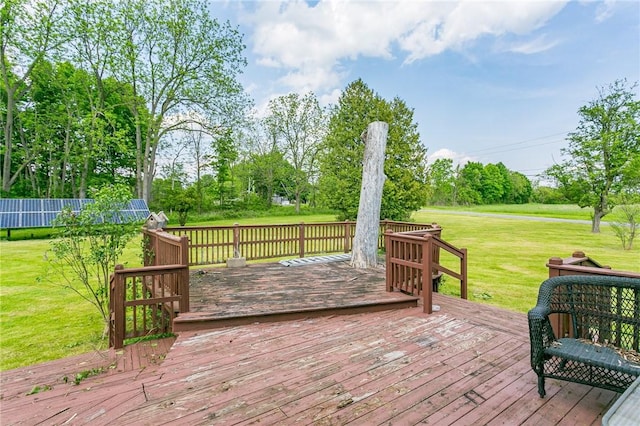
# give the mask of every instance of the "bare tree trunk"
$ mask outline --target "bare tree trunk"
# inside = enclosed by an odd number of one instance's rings
[[[379,229],[380,214],[383,186],[385,180],[384,165],[388,126],[387,122],[377,122],[370,123],[363,138],[365,142],[362,182],[357,220],[352,252],[351,266],[358,269],[372,267],[377,265],[377,253]]]

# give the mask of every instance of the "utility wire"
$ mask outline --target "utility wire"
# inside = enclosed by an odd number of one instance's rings
[[[570,132],[568,131],[549,135],[538,137],[517,142],[489,147],[467,152],[467,154],[470,154],[504,148],[504,147],[515,146],[521,145],[540,140],[561,135],[565,135]],[[541,144],[537,144],[529,147],[517,148],[501,151],[496,151],[496,153],[502,152],[506,152],[518,149],[522,149],[527,148],[555,143],[565,141],[563,140],[557,140]]]

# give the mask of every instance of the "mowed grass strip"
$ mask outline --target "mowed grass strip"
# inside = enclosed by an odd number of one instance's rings
[[[443,228],[443,238],[458,248],[468,248],[469,299],[524,313],[535,305],[539,284],[549,275],[545,264],[552,256],[569,257],[574,250],[582,250],[600,263],[624,270],[640,271],[640,240],[631,251],[623,251],[620,243],[608,226],[602,226],[602,234],[591,234],[589,224],[578,224],[472,216],[429,211],[416,213],[413,218],[416,222],[439,223]],[[101,340],[103,324],[95,308],[68,289],[64,288],[60,278],[50,274],[44,255],[49,248],[49,242],[45,240],[0,241],[0,371],[68,356],[106,347],[106,340]],[[330,215],[244,219],[215,222],[214,225],[279,223],[326,222],[334,221]],[[130,267],[139,265],[140,240],[135,240],[128,248],[122,262]],[[446,279],[441,291],[448,294],[459,294],[458,282],[453,277]],[[450,268],[457,271],[457,264],[443,256]]]

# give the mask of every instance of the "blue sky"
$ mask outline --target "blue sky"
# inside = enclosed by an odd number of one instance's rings
[[[401,98],[414,110],[414,118],[430,159],[448,157],[461,162],[503,163],[511,170],[519,171],[532,178],[560,159],[560,149],[566,146],[565,135],[577,127],[579,108],[597,97],[599,89],[622,77],[634,82],[640,80],[640,1],[588,1],[572,2],[550,1],[377,1],[321,1],[312,2],[240,1],[216,2],[211,4],[213,15],[237,25],[244,36],[248,66],[240,79],[260,112],[271,98],[291,92],[314,92],[323,105],[334,103],[346,85],[358,78],[386,99]]]

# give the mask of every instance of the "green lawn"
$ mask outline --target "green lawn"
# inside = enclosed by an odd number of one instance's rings
[[[471,300],[492,304],[524,313],[535,304],[539,284],[548,274],[545,264],[550,256],[568,257],[574,250],[582,250],[599,262],[620,269],[640,271],[640,241],[636,241],[636,248],[630,251],[623,251],[618,240],[607,226],[603,226],[601,234],[591,234],[590,225],[582,224],[560,223],[451,214],[444,210],[436,212],[418,212],[413,219],[418,222],[436,222],[443,226],[443,238],[456,246],[468,248],[469,296]],[[0,241],[0,371],[106,347],[101,337],[103,326],[93,307],[59,284],[59,279],[48,273],[44,255],[50,245],[47,240],[29,240],[25,241]],[[334,221],[333,215],[307,215],[218,221],[214,224],[227,225],[237,222],[242,224],[318,222]],[[139,240],[128,248],[126,255],[127,266],[139,266]],[[457,294],[457,282],[449,278],[441,289],[445,293]],[[560,208],[551,207],[556,216],[563,215]],[[521,210],[513,214],[527,214]]]
[[[601,234],[591,234],[589,224],[563,223],[448,214],[444,211],[440,213],[420,212],[414,215],[416,222],[435,221],[443,227],[442,237],[457,247],[468,249],[468,263],[469,299],[526,313],[535,303],[539,284],[549,274],[545,265],[550,257],[569,257],[575,250],[581,250],[598,262],[616,269],[640,271],[640,240],[632,251],[623,251],[619,241],[607,226],[603,226]],[[443,293],[457,293],[457,281],[449,278],[442,289]]]

